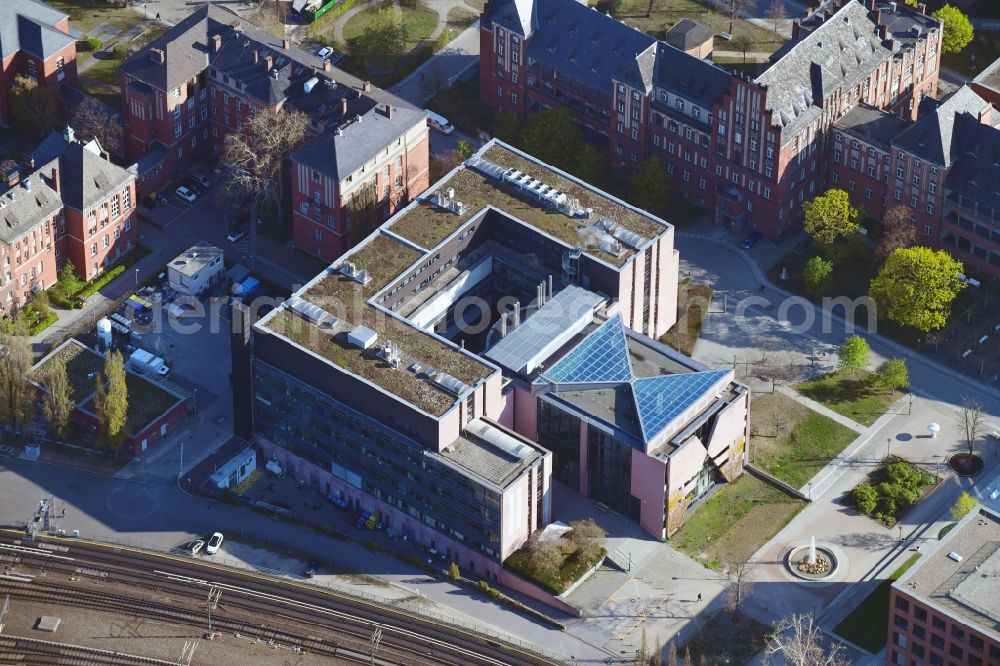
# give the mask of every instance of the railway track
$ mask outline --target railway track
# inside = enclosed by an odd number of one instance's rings
[[[0,635],[0,664],[23,664],[27,666],[176,666],[175,662],[168,662],[155,659],[98,649],[21,637]]]
[[[381,630],[381,652],[392,657],[387,663],[420,666],[431,664],[545,666],[559,662],[504,641],[424,618],[412,612],[338,593],[313,585],[215,565],[203,561],[64,538],[45,538],[29,543],[12,533],[0,533],[0,561],[39,571],[30,581],[0,579],[0,593],[10,592],[12,596],[98,609],[101,604],[110,612],[124,612],[126,604],[130,613],[170,622],[207,626],[205,608],[208,590],[221,590],[220,610],[213,613],[213,629],[261,642],[273,641],[285,647],[352,660],[370,660],[368,646],[373,630]],[[102,583],[108,581],[167,595],[172,603],[161,603],[113,594],[74,589],[73,583]],[[276,630],[272,627],[247,622],[240,617],[280,619],[298,631]],[[321,637],[336,634],[337,640]]]

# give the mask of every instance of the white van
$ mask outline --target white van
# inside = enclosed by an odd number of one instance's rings
[[[432,111],[427,110],[427,123],[429,127],[438,131],[444,134],[449,135],[453,133],[455,128],[446,118]]]

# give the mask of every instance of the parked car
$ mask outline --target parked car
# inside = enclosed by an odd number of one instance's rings
[[[360,514],[355,522],[355,526],[359,529],[364,527],[368,519],[372,514],[372,512],[366,510]]]
[[[217,553],[224,539],[224,535],[220,532],[215,532],[210,538],[205,548],[206,554],[213,554]]]
[[[346,497],[342,491],[337,491],[336,493],[332,493],[327,496],[328,500],[332,502],[336,506],[341,509],[348,509],[349,503]]]
[[[191,177],[189,176],[182,181],[184,187],[186,187],[190,190],[197,196],[203,196],[205,189],[199,184]]]
[[[455,129],[453,125],[443,116],[432,111],[426,109],[427,117],[427,124],[430,128],[447,135],[454,133]]]
[[[211,187],[211,180],[206,176],[198,172],[194,172],[190,174],[190,179],[197,183],[201,187],[206,190]]]
[[[325,60],[329,58],[335,51],[332,47],[328,46],[324,46],[318,51],[317,55],[320,59]]]
[[[196,540],[188,543],[188,549],[192,555],[200,553],[205,546],[205,542],[202,540]]]
[[[347,57],[344,53],[334,50],[332,54],[329,56],[328,60],[332,65],[336,65],[342,61]]]
[[[0,445],[0,455],[5,456],[15,456],[16,451],[13,447],[6,445]]]
[[[762,237],[760,233],[755,231],[748,235],[741,243],[741,248],[745,250],[751,249]]]
[[[176,190],[176,195],[180,198],[187,202],[192,203],[197,200],[197,196],[192,190],[185,186],[181,184]]]
[[[244,235],[242,231],[238,230],[233,230],[227,235],[227,240],[234,243],[242,239]]]

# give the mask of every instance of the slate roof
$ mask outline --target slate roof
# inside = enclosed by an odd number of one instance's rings
[[[787,136],[791,137],[821,114],[820,104],[826,95],[841,87],[850,88],[864,80],[870,72],[892,55],[877,36],[874,22],[869,18],[867,9],[859,2],[849,1],[816,29],[798,42],[756,79],[757,83],[768,87],[767,108],[772,112],[774,123],[788,130]]]
[[[909,127],[909,123],[901,118],[868,105],[860,104],[852,109],[846,114],[835,122],[834,126],[861,138],[872,144],[888,149],[892,141],[900,132]]]
[[[657,46],[653,79],[654,85],[678,94],[709,109],[715,101],[721,100],[729,89],[732,79],[731,74],[707,61],[696,58],[666,43],[658,42]]]
[[[488,23],[499,25],[524,37],[531,35],[539,26],[538,16],[536,10],[536,3],[532,0],[496,0],[487,5],[484,21]]]
[[[975,116],[963,113],[955,116],[952,145],[953,153],[957,156],[948,173],[944,185],[947,189],[959,192],[965,196],[988,206],[996,210],[1000,210],[1000,129],[980,122]]]
[[[921,158],[942,166],[950,166],[953,160],[959,155],[958,147],[953,141],[956,115],[968,113],[977,119],[979,112],[989,104],[967,86],[963,86],[941,104],[930,114],[919,120],[897,136],[892,144]]]
[[[678,49],[685,50],[701,46],[707,41],[714,38],[715,33],[712,29],[689,18],[684,18],[666,32],[664,41]]]
[[[31,157],[36,169],[48,180],[54,160],[58,160],[60,179],[60,194],[65,206],[83,211],[107,196],[111,192],[122,188],[137,172],[136,167],[123,168],[102,157],[103,149],[95,139],[85,144],[75,140],[67,142],[65,134],[53,132],[32,152]]]
[[[41,221],[54,215],[63,205],[59,195],[46,180],[33,174],[23,179],[21,183],[0,193],[0,240],[9,244],[14,242]]]
[[[425,122],[427,112],[405,107],[394,107],[392,117],[388,117],[384,105],[379,105],[367,98],[359,98],[370,102],[370,108],[353,121],[327,132],[306,144],[292,155],[293,160],[316,169],[339,181],[357,170],[377,153],[418,123]]]
[[[67,15],[38,0],[1,0],[0,5],[0,57],[5,59],[22,49],[44,59],[75,41],[69,34],[54,27],[55,23],[67,18]]]

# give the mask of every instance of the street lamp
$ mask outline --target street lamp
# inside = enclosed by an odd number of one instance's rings
[[[812,481],[808,481],[807,484],[807,498],[810,502],[811,500],[811,491]]]
[[[887,437],[887,451],[886,458],[888,459],[890,455],[891,439],[891,437]]]
[[[901,544],[903,540],[902,535],[902,530],[903,528],[901,524],[899,526],[898,524],[899,536],[899,543]]]
[[[137,267],[135,270],[135,281],[136,287],[138,286],[139,270]]]

